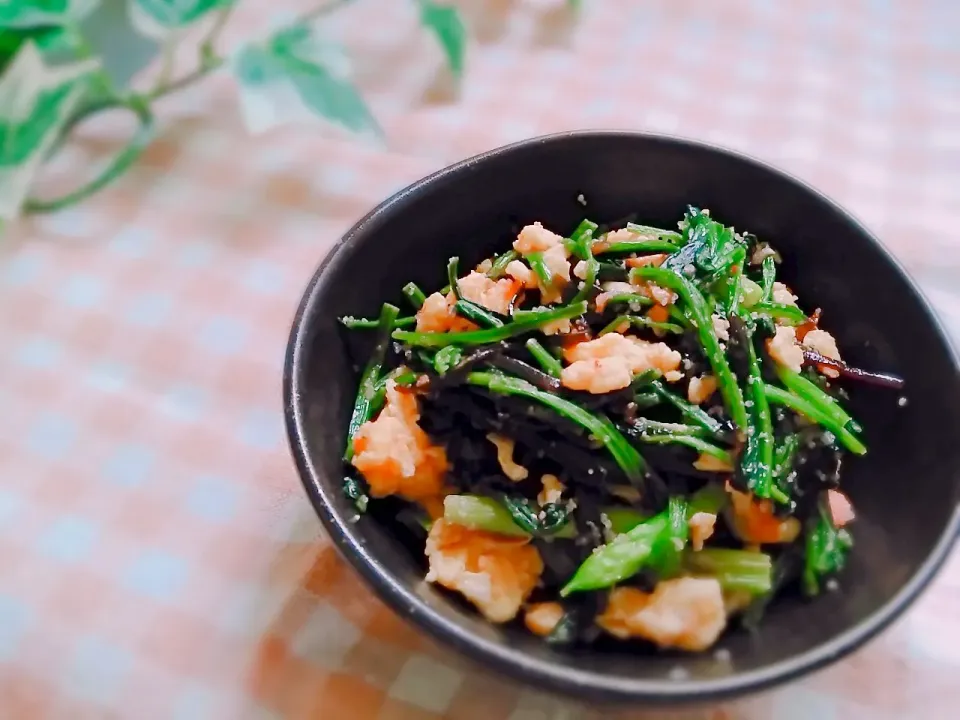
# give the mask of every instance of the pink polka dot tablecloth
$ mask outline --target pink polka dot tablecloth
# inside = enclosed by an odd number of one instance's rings
[[[949,0],[583,0],[579,18],[560,0],[462,0],[472,39],[462,88],[451,87],[438,46],[419,30],[413,2],[359,0],[323,21],[327,34],[347,45],[357,81],[386,132],[384,144],[374,146],[315,127],[297,127],[249,138],[240,126],[236,91],[228,77],[215,77],[161,106],[162,135],[124,180],[80,207],[8,228],[0,248],[0,718],[347,718],[359,720],[532,720],[629,717],[704,720],[954,718],[960,713],[960,556],[956,555],[910,613],[863,651],[810,678],[746,700],[675,712],[599,709],[555,698],[492,676],[432,643],[380,604],[334,553],[301,489],[284,437],[280,398],[281,363],[290,322],[308,277],[343,231],[384,197],[446,164],[507,142],[563,129],[608,128],[660,131],[716,142],[778,164],[831,195],[869,224],[918,279],[953,334],[960,326],[960,4]],[[111,155],[121,142],[117,127],[108,122],[85,130],[51,168],[59,182],[78,178],[90,162]],[[263,31],[280,8],[248,1],[231,30],[231,40]]]

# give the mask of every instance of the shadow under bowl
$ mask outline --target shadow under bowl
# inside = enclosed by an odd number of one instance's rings
[[[531,684],[582,699],[629,702],[706,702],[761,689],[829,664],[864,643],[907,609],[946,558],[960,527],[960,441],[960,377],[956,355],[925,299],[891,256],[868,231],[835,204],[801,182],[755,160],[696,142],[632,133],[583,132],[539,138],[498,149],[449,167],[397,193],[353,227],[320,266],[304,295],[287,348],[283,394],[289,438],[302,480],[314,507],[337,547],[377,594],[399,614],[490,669]],[[823,307],[823,327],[833,332],[851,365],[897,373],[907,380],[903,393],[862,385],[850,386],[850,410],[865,428],[868,455],[848,461],[842,480],[859,514],[853,530],[856,543],[838,589],[811,601],[789,596],[772,604],[757,634],[731,629],[716,646],[730,652],[684,655],[607,642],[590,649],[556,650],[519,627],[489,625],[457,598],[424,583],[422,548],[387,518],[359,517],[341,492],[341,454],[358,376],[336,318],[344,314],[375,316],[384,300],[399,302],[401,286],[412,279],[425,289],[443,286],[446,258],[458,254],[464,268],[506,247],[522,225],[536,221],[565,235],[585,216],[604,224],[631,219],[664,227],[673,225],[689,204],[710,209],[717,219],[770,241],[785,258],[779,273],[807,305]]]

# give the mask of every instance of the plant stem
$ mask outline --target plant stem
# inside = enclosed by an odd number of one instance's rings
[[[168,65],[168,60],[172,63],[172,54],[175,44],[168,44],[164,46],[164,63],[157,85],[145,96],[149,100],[156,100],[183,89],[205,77],[222,66],[227,61],[216,54],[215,47],[231,16],[234,9],[232,5],[220,11],[199,46],[200,64],[194,70],[175,80],[170,80],[170,72],[172,65]],[[169,46],[171,55],[168,59],[166,54]]]
[[[156,82],[151,94],[155,93],[160,89],[166,86],[170,83],[170,79],[173,73],[176,50],[180,41],[180,35],[177,33],[173,33],[163,41],[161,52],[161,65]]]
[[[149,101],[157,100],[183,89],[191,85],[219,68],[225,63],[225,59],[221,58],[212,58],[209,65],[197,67],[196,69],[186,75],[179,78],[160,88],[156,88],[144,97]]]
[[[81,202],[105,187],[125,172],[139,157],[143,151],[152,140],[155,132],[154,118],[148,106],[132,98],[127,100],[113,99],[82,110],[63,127],[63,138],[67,135],[77,123],[89,115],[106,109],[121,108],[131,110],[137,117],[139,126],[127,144],[102,172],[84,185],[60,197],[49,199],[28,197],[23,206],[24,213],[31,214],[53,212]]]
[[[231,4],[222,9],[216,16],[208,32],[201,43],[200,49],[202,64],[206,65],[210,61],[216,58],[215,53],[215,46],[232,14],[236,5]]]
[[[308,23],[318,18],[322,17],[351,3],[353,0],[332,0],[304,13],[297,18],[296,23]]]

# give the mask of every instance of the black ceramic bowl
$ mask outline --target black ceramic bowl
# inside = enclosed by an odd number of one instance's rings
[[[955,353],[922,295],[880,243],[842,209],[806,185],[757,161],[705,145],[669,138],[627,133],[572,133],[531,140],[486,153],[436,173],[391,197],[352,228],[318,269],[299,307],[287,350],[283,393],[290,442],[308,495],[334,542],[380,598],[429,633],[491,669],[551,690],[591,700],[666,702],[713,700],[767,687],[828,664],[861,645],[902,613],[926,586],[948,554],[960,525],[960,441],[960,377]],[[446,258],[459,254],[464,268],[507,246],[520,226],[538,220],[560,233],[569,233],[584,215],[603,223],[634,216],[651,225],[672,226],[690,203],[710,209],[716,218],[772,241],[786,258],[781,273],[806,304],[823,307],[824,326],[837,336],[846,359],[854,365],[897,373],[906,378],[906,407],[898,406],[899,392],[865,386],[851,386],[851,411],[864,425],[869,454],[848,464],[843,480],[858,511],[853,551],[838,590],[810,602],[788,596],[768,610],[758,636],[732,629],[717,645],[730,653],[694,655],[642,652],[613,644],[577,652],[554,650],[520,628],[489,625],[453,596],[425,584],[422,550],[371,515],[359,518],[341,494],[341,452],[357,379],[336,319],[343,314],[375,316],[383,300],[399,301],[401,286],[412,279],[426,289],[443,286]]]

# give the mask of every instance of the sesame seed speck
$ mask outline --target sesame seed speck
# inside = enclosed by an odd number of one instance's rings
[[[669,679],[675,681],[681,681],[685,680],[689,678],[689,672],[684,668],[678,666],[671,669],[668,674]]]
[[[731,658],[731,654],[729,650],[725,648],[720,648],[715,651],[714,655],[714,659],[719,662],[726,663],[730,662]]]
[[[908,402],[908,400],[905,396],[901,396],[898,400],[898,405],[899,407],[903,407],[907,406]]]
[[[584,196],[581,192],[577,197],[577,202],[584,206],[587,204]]]
[[[825,589],[830,592],[835,592],[839,589],[839,585],[836,579],[831,578],[826,581],[825,585]]]

